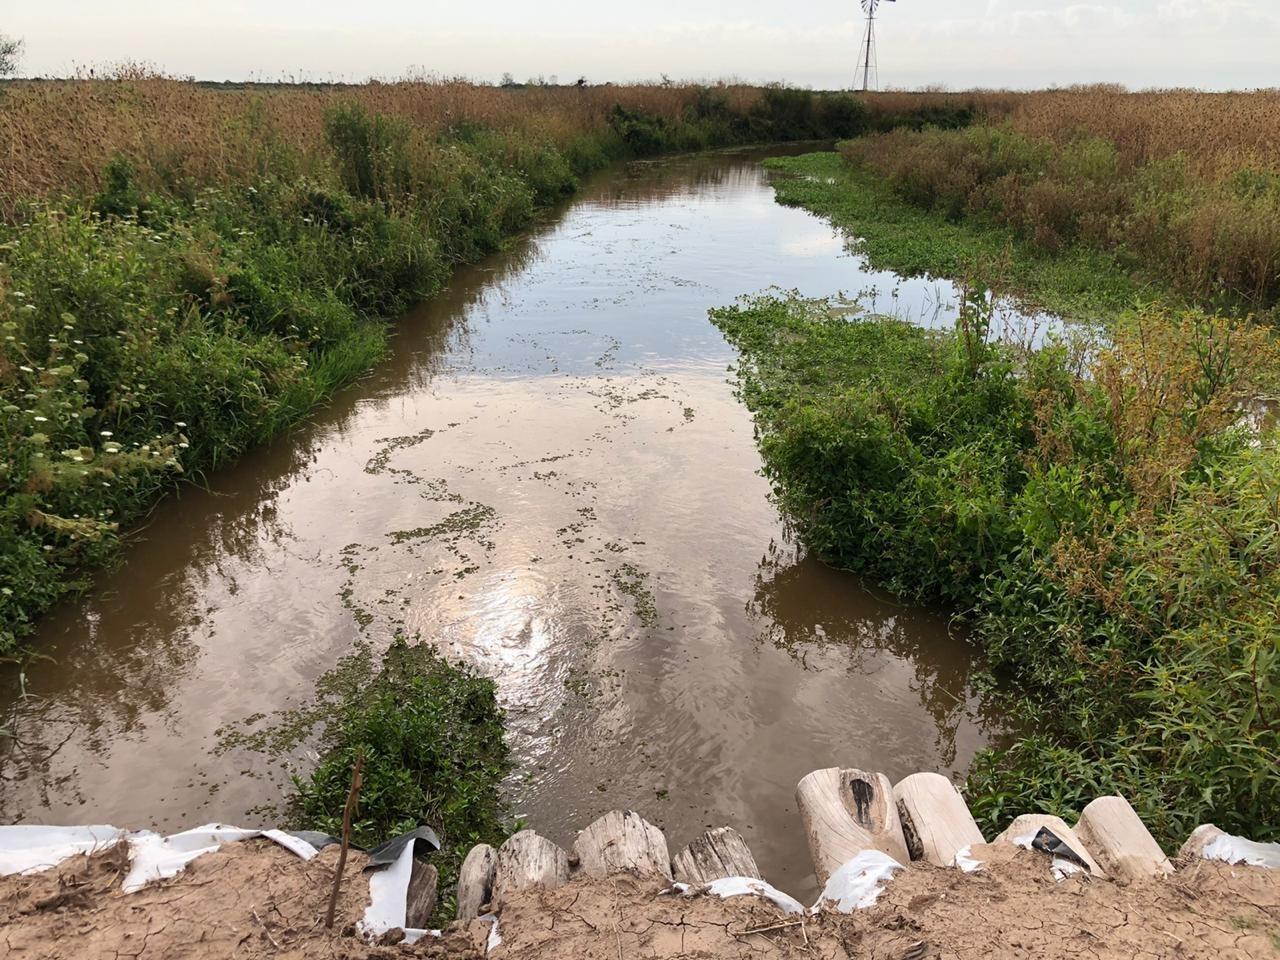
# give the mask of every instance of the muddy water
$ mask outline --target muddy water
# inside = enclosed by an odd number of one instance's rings
[[[279,798],[280,772],[259,755],[214,752],[218,727],[305,702],[317,679],[362,638],[382,646],[397,628],[418,633],[498,679],[519,766],[510,794],[527,823],[562,841],[607,808],[638,808],[682,844],[706,826],[733,823],[744,831],[768,878],[800,894],[813,882],[793,799],[794,783],[812,768],[840,763],[883,770],[894,778],[919,769],[961,770],[999,726],[971,686],[969,652],[940,616],[899,604],[798,553],[769,499],[748,417],[726,377],[733,353],[706,318],[707,308],[770,285],[824,295],[846,290],[933,323],[949,321],[949,287],[869,272],[822,220],[776,205],[756,155],[741,153],[679,159],[610,171],[508,253],[461,272],[446,293],[402,322],[390,361],[294,433],[160,507],[118,570],[102,577],[92,595],[49,618],[37,641],[44,658],[5,682],[0,751],[0,812],[8,819],[178,827],[211,820],[252,822],[256,806]]]

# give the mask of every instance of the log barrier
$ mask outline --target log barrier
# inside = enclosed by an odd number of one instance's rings
[[[611,810],[578,833],[571,854],[533,830],[519,831],[496,849],[482,843],[471,850],[461,868],[457,890],[458,918],[465,921],[501,908],[504,898],[533,887],[554,888],[579,875],[598,878],[625,872],[701,889],[737,877],[763,884],[759,868],[744,838],[730,826],[709,830],[671,856],[664,832],[634,811]],[[976,850],[987,842],[959,791],[950,780],[934,772],[914,773],[893,785],[883,773],[834,767],[813,771],[800,781],[795,794],[816,877],[822,886],[861,855],[883,865],[885,855],[903,867],[917,860],[940,867],[974,869]],[[1017,817],[990,842],[1033,847],[1051,854],[1055,876],[1076,872],[1124,881],[1171,875],[1175,868],[1128,802],[1120,796],[1103,796],[1086,805],[1073,826],[1056,816],[1030,812]],[[1256,844],[1229,837],[1211,825],[1201,825],[1183,847],[1178,859],[1212,855],[1215,844],[1262,850],[1260,864],[1270,866],[1276,845]]]

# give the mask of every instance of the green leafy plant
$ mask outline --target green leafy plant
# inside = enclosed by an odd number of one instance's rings
[[[872,576],[906,597],[946,601],[967,618],[1016,716],[1033,734],[977,758],[967,787],[975,814],[992,831],[1017,814],[1040,811],[1071,816],[1095,796],[1117,791],[1130,799],[1158,837],[1173,847],[1203,820],[1261,838],[1275,837],[1280,795],[1280,493],[1280,452],[1274,427],[1250,425],[1243,413],[1280,383],[1280,352],[1268,327],[1217,316],[1151,309],[1121,318],[1103,343],[1055,340],[1033,352],[991,340],[984,295],[966,295],[955,332],[928,331],[890,318],[854,315],[793,297],[762,297],[711,314],[740,352],[740,394],[755,414],[761,450],[778,501],[809,548],[835,564]]]
[[[379,671],[363,682],[345,688],[325,712],[319,733],[321,760],[308,778],[296,778],[290,818],[296,826],[340,835],[344,807],[356,757],[364,756],[363,783],[352,831],[353,842],[368,847],[426,824],[441,836],[443,850],[432,860],[440,870],[446,911],[461,860],[473,844],[484,842],[499,844],[510,830],[499,786],[508,769],[508,752],[493,682],[466,668],[450,664],[428,644],[411,643],[399,635],[385,654]]]

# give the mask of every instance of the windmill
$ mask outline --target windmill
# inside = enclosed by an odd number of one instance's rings
[[[882,0],[860,0],[862,9],[867,16],[864,38],[860,51],[863,62],[863,74],[862,91],[868,91],[871,87],[871,76],[877,72],[874,30],[875,15]],[[888,3],[896,0],[887,0]]]

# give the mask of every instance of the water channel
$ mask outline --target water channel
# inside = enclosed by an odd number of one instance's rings
[[[776,204],[758,152],[737,151],[629,165],[606,172],[502,255],[460,271],[445,293],[401,321],[389,360],[291,433],[164,503],[92,593],[49,616],[34,644],[42,656],[0,684],[0,814],[8,821],[102,823],[172,830],[213,820],[251,825],[258,805],[279,799],[283,777],[258,754],[214,752],[219,728],[306,702],[317,680],[361,639],[383,647],[397,629],[418,634],[497,679],[519,768],[509,787],[516,813],[561,843],[604,810],[633,807],[664,827],[674,848],[710,825],[733,824],[744,833],[768,879],[798,895],[813,885],[793,795],[796,780],[815,767],[842,764],[883,770],[894,778],[918,770],[960,771],[1001,726],[971,684],[971,650],[941,615],[902,604],[802,554],[770,501],[748,413],[735,397],[728,369],[735,355],[707,318],[707,309],[773,286],[819,296],[843,292],[925,323],[949,324],[955,295],[949,284],[873,271],[824,220]]]

